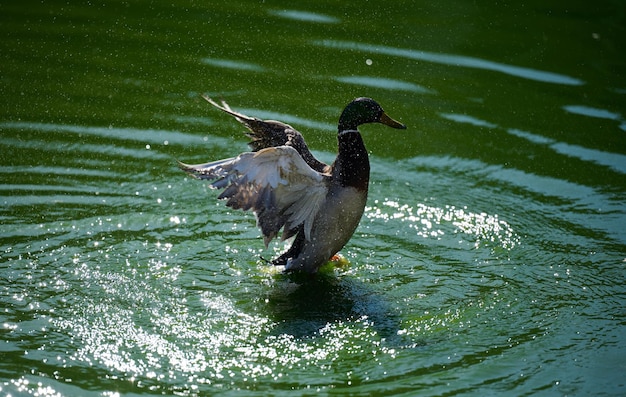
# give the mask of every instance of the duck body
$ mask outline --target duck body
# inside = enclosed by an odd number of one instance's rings
[[[287,124],[271,120],[265,121],[243,115],[232,110],[223,102],[221,106],[205,96],[210,103],[233,116],[249,129],[250,145],[253,151],[244,153],[236,157],[198,165],[178,164],[182,169],[197,178],[214,180],[210,187],[225,189],[217,198],[227,200],[226,204],[232,208],[254,211],[266,245],[282,231],[282,240],[296,236],[290,248],[270,263],[284,267],[286,271],[302,271],[313,274],[347,243],[356,229],[362,216],[367,199],[370,169],[368,154],[357,126],[366,123],[379,122],[395,128],[407,128],[402,124],[389,118],[375,101],[368,98],[357,98],[346,106],[340,118],[338,130],[338,156],[331,166],[319,161],[311,153],[299,132]]]
[[[306,236],[300,233],[296,238],[292,247],[299,247],[299,252],[291,252],[291,249],[272,262],[277,265],[284,263],[285,271],[304,271],[310,273],[315,273],[319,267],[325,264],[335,254],[342,249],[352,236],[358,225],[363,214],[367,198],[367,193],[352,187],[348,187],[341,189],[330,189],[327,196],[314,221],[309,240],[302,239],[298,240],[298,236]],[[297,244],[301,241],[301,247]]]

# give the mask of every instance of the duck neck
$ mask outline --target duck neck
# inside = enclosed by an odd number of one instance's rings
[[[338,155],[333,166],[333,178],[342,186],[349,186],[367,192],[368,188],[370,169],[369,158],[360,133],[356,130],[340,131],[338,135]]]

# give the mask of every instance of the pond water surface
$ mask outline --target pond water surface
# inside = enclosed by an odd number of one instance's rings
[[[626,9],[623,2],[601,0],[583,6],[567,1],[533,1],[512,5],[484,6],[471,2],[336,2],[296,3],[275,0],[263,2],[232,1],[214,6],[188,2],[58,2],[1,4],[0,217],[0,394],[13,396],[222,395],[575,395],[626,395]],[[243,128],[199,98],[202,93],[225,100],[235,109],[256,117],[280,119],[300,129],[317,156],[331,162],[336,149],[336,122],[343,106],[356,96],[370,96],[409,128],[403,132],[371,124],[361,128],[372,162],[370,196],[360,226],[342,253],[349,263],[339,268],[327,267],[313,279],[284,275],[261,260],[284,250],[284,242],[265,249],[253,215],[228,209],[204,183],[187,177],[176,166],[176,159],[193,163],[234,156],[247,149]]]

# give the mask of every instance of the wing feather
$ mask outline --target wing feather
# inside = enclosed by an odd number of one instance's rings
[[[301,133],[291,126],[283,122],[272,120],[262,120],[255,117],[251,117],[235,111],[224,101],[220,105],[209,97],[203,94],[203,98],[213,106],[232,116],[239,122],[245,126],[248,130],[247,136],[252,139],[248,144],[254,152],[270,147],[289,146],[295,148],[310,167],[319,172],[326,173],[330,171],[330,166],[316,159],[310,151]]]
[[[282,239],[289,238],[301,227],[304,229],[305,237],[309,241],[314,220],[328,192],[329,175],[318,172],[310,167],[303,159],[296,149],[288,145],[263,149],[256,152],[246,152],[236,157],[198,165],[179,164],[181,168],[193,176],[200,179],[212,180],[211,188],[225,188],[217,198],[226,200],[226,205],[232,208],[253,211],[257,218],[257,223],[263,234],[266,246],[283,229]]]

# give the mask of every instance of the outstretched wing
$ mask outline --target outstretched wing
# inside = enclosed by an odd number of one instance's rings
[[[258,151],[270,147],[274,147],[286,145],[289,139],[287,131],[293,131],[299,134],[295,129],[289,125],[278,121],[269,120],[265,121],[254,117],[250,117],[231,109],[227,103],[223,101],[221,105],[216,102],[209,97],[203,95],[203,98],[212,105],[224,112],[229,114],[246,127],[250,131],[247,134],[252,140],[249,145],[253,151]]]
[[[327,195],[330,176],[313,170],[293,147],[280,146],[263,149],[257,152],[246,152],[236,157],[198,165],[179,164],[182,169],[197,178],[212,180],[211,187],[225,189],[217,198],[228,200],[226,205],[236,209],[252,210],[255,214],[267,246],[283,227],[282,239],[288,238],[295,234],[302,225],[307,241],[309,239],[314,220],[324,199]]]
[[[231,109],[229,105],[223,101],[221,105],[212,100],[210,97],[203,95],[203,98],[212,105],[226,113],[232,116],[249,130],[247,136],[251,138],[249,145],[254,152],[267,148],[282,146],[290,146],[295,148],[309,166],[318,172],[327,173],[330,169],[328,165],[316,159],[310,151],[301,133],[291,126],[283,122],[272,120],[262,120],[254,117],[250,117]]]

